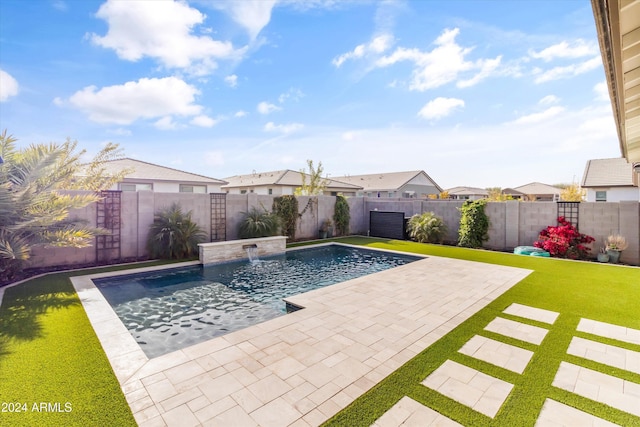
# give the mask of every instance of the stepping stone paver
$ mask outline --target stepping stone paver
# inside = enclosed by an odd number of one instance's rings
[[[513,384],[504,381],[485,374],[472,368],[462,365],[451,360],[447,360],[424,380],[422,384],[479,412],[493,418],[497,413],[513,388]]]
[[[578,331],[584,332],[633,344],[637,344],[640,345],[640,330],[625,327],[583,318],[580,321],[577,328]]]
[[[533,355],[531,351],[514,346],[484,337],[476,335],[469,340],[459,351],[461,353],[520,374],[523,372]]]
[[[483,329],[534,344],[539,345],[547,334],[548,330],[546,329],[526,324],[499,317],[496,317]]]
[[[539,321],[544,323],[553,324],[558,317],[559,313],[552,311],[528,306],[516,303],[513,303],[503,311],[504,313],[529,319]]]
[[[582,367],[566,362],[562,362],[557,372],[552,385],[595,401],[601,402],[618,409],[640,417],[640,384],[625,380]]]
[[[616,367],[621,369],[640,374],[640,352],[624,349],[619,347],[577,337],[574,336],[566,353],[587,359],[610,366]]]
[[[462,425],[448,418],[434,410],[406,396],[405,396],[378,419],[371,427],[428,427],[432,426],[445,427],[462,427]]]
[[[618,425],[582,411],[550,399],[546,399],[537,421],[534,427],[551,427],[570,426],[593,427],[614,427]]]

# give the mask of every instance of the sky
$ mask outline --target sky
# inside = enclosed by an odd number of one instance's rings
[[[18,146],[72,140],[92,155],[109,142],[117,143],[128,157],[220,179],[229,176],[286,169],[302,170],[310,159],[321,163],[327,177],[423,169],[443,189],[460,186],[509,188],[539,181],[548,184],[580,182],[588,159],[621,157],[590,0],[491,0],[404,1],[270,0],[165,0],[1,0],[0,5],[0,128],[18,139]]]

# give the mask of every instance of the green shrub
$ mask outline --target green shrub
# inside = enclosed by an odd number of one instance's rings
[[[250,211],[243,213],[244,217],[240,225],[239,232],[240,238],[253,238],[274,236],[278,234],[280,223],[278,216],[265,210],[261,210],[253,206]]]
[[[193,257],[198,254],[198,244],[205,241],[206,235],[203,231],[191,218],[192,212],[183,213],[180,206],[174,202],[170,207],[160,211],[155,216],[154,221],[151,226],[147,241],[147,246],[151,258],[170,259],[177,259]]]
[[[422,243],[441,243],[446,235],[447,228],[442,219],[438,217],[432,212],[423,212],[425,213],[413,215],[408,222],[408,228],[409,236],[415,241]]]
[[[338,235],[346,235],[349,233],[350,213],[350,208],[348,203],[345,197],[341,195],[338,195],[335,203],[333,219],[336,227],[336,231]]]
[[[277,197],[273,200],[272,210],[279,218],[281,222],[283,234],[293,240],[294,240],[297,226],[297,220],[299,216],[298,209],[298,201],[296,197],[291,195],[287,195],[283,196]]]
[[[477,248],[482,247],[484,241],[488,241],[489,220],[484,210],[487,202],[482,200],[466,200],[460,209],[461,215],[460,224],[458,234],[458,246],[473,248]]]

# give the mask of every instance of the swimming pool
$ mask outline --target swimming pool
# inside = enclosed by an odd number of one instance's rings
[[[96,279],[92,280],[148,357],[152,358],[286,314],[284,298],[405,264],[422,258],[415,256],[336,245],[325,245],[316,247],[286,251],[284,255],[269,257],[254,263],[244,260],[204,266],[198,265]]]

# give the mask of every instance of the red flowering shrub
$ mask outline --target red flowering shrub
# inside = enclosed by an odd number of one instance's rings
[[[579,259],[586,258],[592,248],[585,246],[595,240],[593,237],[579,233],[577,229],[563,217],[561,215],[558,219],[559,226],[549,226],[540,232],[538,237],[538,241],[534,242],[535,247],[541,248],[550,253],[551,256],[575,259]]]

